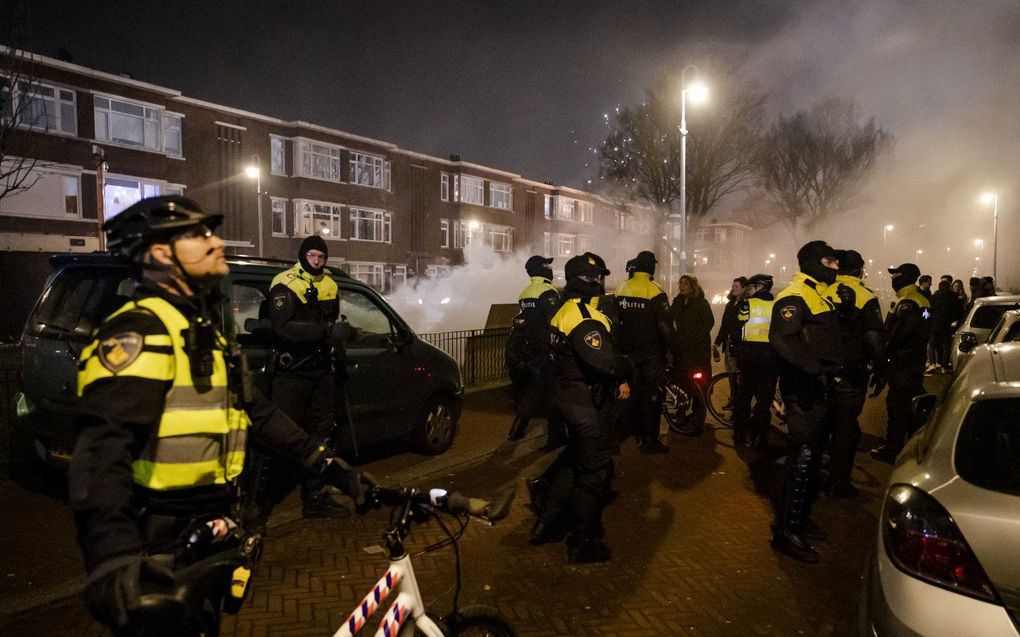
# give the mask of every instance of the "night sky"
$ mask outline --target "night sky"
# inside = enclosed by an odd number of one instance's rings
[[[50,56],[65,48],[76,63],[178,89],[193,97],[289,119],[302,119],[376,138],[441,157],[457,152],[466,160],[511,170],[533,179],[583,187],[594,174],[591,150],[607,133],[603,114],[636,102],[657,78],[675,76],[684,65],[726,58],[768,93],[770,117],[804,108],[825,97],[850,98],[896,138],[894,154],[875,178],[852,223],[874,229],[891,222],[912,230],[895,238],[909,251],[939,243],[958,251],[975,236],[989,236],[990,214],[977,203],[977,193],[991,188],[1000,194],[1001,234],[1017,237],[1020,193],[1015,168],[1020,162],[1020,7],[1016,0],[932,0],[700,1],[632,0],[620,2],[529,1],[215,2],[62,2],[35,0],[26,4],[30,13],[29,48]],[[724,206],[740,208],[742,195],[735,195]],[[697,111],[688,113],[692,130],[697,126]],[[1020,272],[1020,258],[1010,266]]]

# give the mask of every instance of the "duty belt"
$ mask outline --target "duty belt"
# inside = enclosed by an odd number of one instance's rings
[[[319,351],[315,351],[300,358],[289,352],[276,352],[276,368],[283,371],[294,371],[306,366],[310,363],[314,362],[318,359],[324,363],[328,363],[327,355]]]

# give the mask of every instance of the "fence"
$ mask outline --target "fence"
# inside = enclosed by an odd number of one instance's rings
[[[444,351],[455,359],[460,367],[463,381],[466,387],[502,381],[509,377],[505,366],[504,353],[505,344],[509,333],[509,328],[478,329],[436,333],[418,334],[421,339]]]

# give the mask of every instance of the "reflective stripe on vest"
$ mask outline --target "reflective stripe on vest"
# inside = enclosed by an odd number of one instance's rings
[[[293,292],[302,304],[307,303],[307,292],[310,286],[314,286],[317,290],[317,301],[327,301],[336,298],[339,293],[337,284],[331,277],[329,271],[325,269],[321,275],[313,275],[304,271],[299,263],[287,270],[276,275],[271,282],[270,289],[278,285],[284,285]]]
[[[89,384],[101,378],[121,375],[173,382],[166,395],[164,410],[156,434],[151,437],[131,467],[135,484],[154,490],[162,490],[227,483],[241,474],[244,465],[247,431],[250,422],[246,412],[233,408],[228,383],[228,372],[225,358],[226,340],[218,334],[218,347],[213,350],[213,374],[196,387],[192,379],[184,334],[190,325],[188,319],[170,303],[158,297],[148,297],[127,303],[111,316],[142,308],[153,314],[164,324],[170,335],[145,336],[145,343],[155,341],[172,346],[172,354],[151,354],[164,359],[144,361],[145,352],[123,370],[113,373],[106,369],[93,354],[98,342],[83,350],[83,361],[89,355],[79,375],[79,396]]]
[[[752,298],[748,300],[749,310],[749,316],[744,325],[742,335],[742,340],[746,342],[756,342],[767,343],[769,340],[769,332],[772,312],[774,301],[756,298]]]

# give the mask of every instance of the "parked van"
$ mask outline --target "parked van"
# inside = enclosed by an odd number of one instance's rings
[[[332,274],[340,289],[340,310],[353,329],[346,343],[348,379],[344,391],[338,393],[338,451],[347,457],[354,448],[407,439],[425,454],[441,454],[452,445],[457,429],[464,389],[456,360],[417,337],[400,316],[373,288],[342,273]],[[51,256],[53,271],[25,326],[21,342],[23,391],[16,396],[16,435],[45,463],[64,467],[69,462],[76,436],[71,423],[75,411],[78,354],[91,340],[93,331],[103,319],[130,299],[136,285],[130,267],[106,254],[68,254]],[[258,319],[266,316],[268,291],[273,277],[293,264],[274,260],[228,257],[231,273],[221,282],[218,309],[223,331],[235,337],[246,353],[258,387],[269,396],[272,353]],[[349,402],[349,419],[344,406]]]

